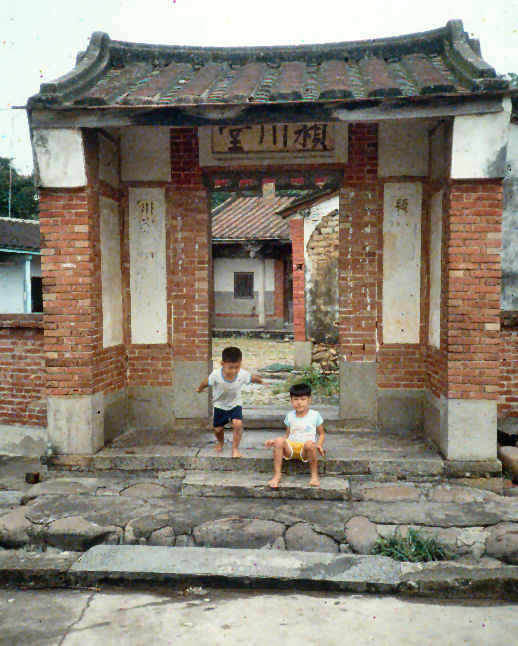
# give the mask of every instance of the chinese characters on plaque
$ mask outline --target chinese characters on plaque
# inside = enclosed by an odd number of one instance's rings
[[[227,153],[285,153],[299,152],[320,153],[334,150],[334,124],[324,123],[305,123],[301,124],[287,123],[278,123],[276,124],[248,125],[244,126],[218,126],[212,128],[212,152],[216,154]]]

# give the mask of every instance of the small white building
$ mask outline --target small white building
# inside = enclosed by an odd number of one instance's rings
[[[227,200],[212,212],[212,243],[214,278],[214,330],[287,330],[292,322],[291,249],[289,228],[286,222],[276,215],[276,211],[285,207],[293,201],[292,197],[255,197],[235,196]]]
[[[0,217],[0,313],[13,313],[42,312],[42,280],[40,256],[40,236],[39,221]]]

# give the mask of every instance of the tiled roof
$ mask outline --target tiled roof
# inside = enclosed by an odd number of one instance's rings
[[[245,240],[290,239],[290,232],[287,223],[275,213],[288,205],[293,201],[294,197],[278,197],[270,199],[259,197],[231,197],[213,211],[212,216],[212,236],[214,240]]]
[[[330,101],[355,102],[381,98],[486,93],[508,89],[508,84],[481,57],[478,41],[469,38],[460,21],[454,20],[441,29],[398,37],[317,45],[224,48],[167,46],[112,41],[106,33],[94,32],[86,52],[79,53],[76,68],[54,82],[41,84],[40,93],[30,99],[29,105],[64,106],[160,106],[215,104],[239,104]]]
[[[276,211],[276,215],[285,218],[293,214],[306,209],[313,205],[330,199],[338,195],[338,192],[334,190],[326,190],[322,191],[314,192],[308,195],[304,195],[299,198],[293,200],[291,203],[284,206]]]
[[[39,221],[15,219],[14,218],[0,217],[0,248],[21,251],[39,251],[41,247]]]

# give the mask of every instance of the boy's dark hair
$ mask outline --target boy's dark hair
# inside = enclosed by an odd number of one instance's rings
[[[290,393],[290,397],[294,397],[311,396],[311,386],[306,383],[298,383],[291,386],[289,391]]]
[[[222,354],[222,362],[237,363],[242,361],[242,354],[241,350],[237,347],[230,346],[223,349]]]

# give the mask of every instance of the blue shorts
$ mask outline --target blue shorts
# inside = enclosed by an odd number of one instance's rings
[[[241,406],[236,406],[229,410],[225,410],[214,407],[213,428],[221,428],[225,426],[228,421],[235,419],[241,420],[243,419]]]

